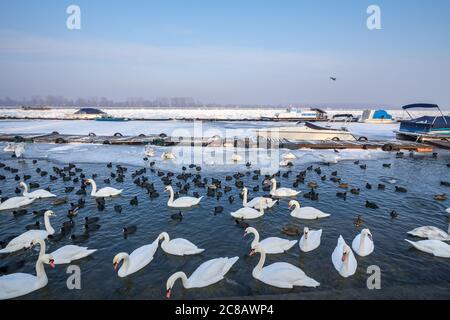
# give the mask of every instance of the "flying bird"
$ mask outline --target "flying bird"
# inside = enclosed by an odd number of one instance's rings
[[[335,77],[331,77],[329,78],[333,81],[336,81],[338,79]]]

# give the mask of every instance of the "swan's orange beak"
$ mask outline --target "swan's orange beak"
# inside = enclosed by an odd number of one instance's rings
[[[49,263],[51,267],[51,268],[55,268],[55,264],[53,259],[51,259],[50,258]]]
[[[345,261],[347,253],[344,252],[342,256],[342,259],[341,259],[343,263]]]
[[[249,256],[251,256],[255,255],[256,251],[255,253],[255,250],[251,250],[251,253],[250,251]]]
[[[368,234],[368,238],[372,241],[373,241],[372,235],[370,234]]]
[[[117,270],[118,264],[117,262],[114,262],[113,265],[114,270]]]
[[[170,299],[171,295],[171,289],[167,289],[166,294],[166,298],[169,299]]]

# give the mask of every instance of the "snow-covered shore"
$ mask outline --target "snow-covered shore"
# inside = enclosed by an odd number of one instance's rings
[[[114,117],[124,117],[132,119],[149,120],[182,119],[190,120],[195,119],[228,120],[260,120],[261,117],[273,117],[277,114],[285,110],[278,108],[269,109],[265,108],[258,109],[256,108],[237,108],[229,109],[219,108],[215,109],[211,108],[185,109],[165,108],[101,108],[101,110]],[[29,119],[81,119],[82,116],[74,114],[79,108],[52,108],[44,110],[25,110],[21,108],[11,108],[5,107],[0,109],[0,118]],[[361,117],[363,110],[348,109],[343,110],[333,109],[326,109],[329,118],[336,114],[349,113]],[[396,119],[400,119],[407,118],[407,114],[402,110],[386,110]],[[439,115],[437,111],[422,110],[414,111],[414,115],[420,116],[423,115]]]

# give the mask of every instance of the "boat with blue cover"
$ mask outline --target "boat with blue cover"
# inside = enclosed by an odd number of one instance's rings
[[[450,140],[450,116],[444,115],[438,105],[434,104],[412,104],[401,107],[410,117],[412,119],[400,121],[400,127],[398,131],[394,131],[396,134],[398,139],[405,140],[414,140],[418,141],[435,140]],[[424,116],[417,118],[413,118],[409,111],[411,109],[437,109],[440,115],[434,116]]]

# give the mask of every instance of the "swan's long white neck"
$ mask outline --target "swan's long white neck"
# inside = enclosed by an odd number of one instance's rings
[[[41,259],[41,257],[39,257],[36,263],[37,284],[38,287],[42,287],[45,286],[48,282],[48,280],[43,263],[43,262]]]
[[[259,243],[260,238],[259,234],[257,230],[251,230],[250,233],[251,233],[255,236],[254,239],[251,244],[251,248],[254,249]]]
[[[343,261],[341,266],[341,270],[343,273],[347,273],[348,269],[349,261],[349,254],[346,254],[344,261]]]
[[[184,288],[190,288],[189,280],[184,272],[175,272],[168,280],[168,284],[169,288],[172,288],[177,279],[181,279]]]
[[[91,179],[90,182],[91,186],[92,184],[92,189],[91,194],[92,196],[96,194],[97,190],[97,186],[95,181]]]
[[[168,189],[170,193],[170,198],[169,196],[168,204],[172,204],[174,199],[174,192],[172,187],[169,187]]]
[[[123,263],[121,267],[118,272],[120,275],[124,275],[126,274],[129,267],[129,255],[127,253],[123,253],[118,257],[120,257],[119,261],[122,260],[123,260]]]
[[[277,184],[276,180],[272,180],[272,191],[275,191],[277,188]]]
[[[264,204],[264,200],[262,197],[259,204],[260,206],[259,210],[262,216],[264,214],[264,210],[263,206],[264,208],[263,202]]]
[[[52,226],[51,226],[49,217],[48,215],[44,215],[44,222],[45,228],[47,232],[49,235],[53,235],[55,232],[55,231]]]
[[[46,249],[46,245],[44,240],[40,239],[35,239],[34,241],[38,243],[39,243],[40,248],[39,257],[43,257],[41,256],[45,255]]]
[[[299,209],[301,207],[299,202],[298,201],[294,201],[293,203],[294,209]]]
[[[260,259],[258,263],[255,267],[252,272],[252,275],[255,277],[260,273],[262,272],[262,269],[264,265],[266,257],[266,253],[262,251],[260,253]]]
[[[24,189],[23,194],[25,197],[28,193],[29,195],[28,188],[28,187],[26,183],[23,183],[22,185]]]
[[[168,233],[167,232],[163,232],[159,235],[158,239],[163,239],[162,244],[161,242],[161,247],[164,249],[167,244],[169,243],[170,239],[170,237]]]
[[[247,205],[248,199],[248,191],[249,190],[245,189],[243,191],[243,206],[245,207]]]

